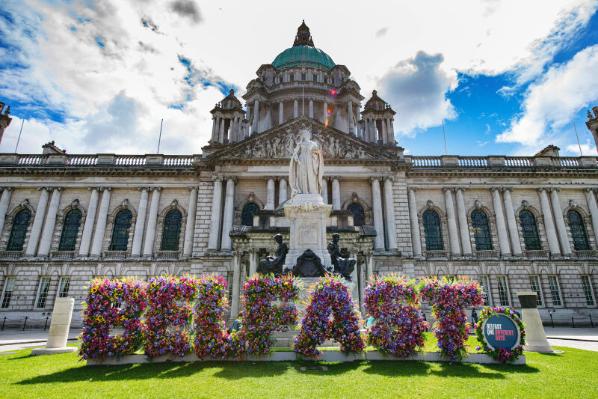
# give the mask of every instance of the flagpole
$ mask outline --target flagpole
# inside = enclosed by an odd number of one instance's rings
[[[442,126],[444,141],[444,151],[445,155],[448,155],[447,148],[447,141],[445,129],[444,120],[442,120]]]
[[[17,153],[19,144],[20,142],[22,131],[23,131],[24,119],[21,119],[21,125],[18,137],[15,148],[15,153]]]
[[[572,122],[573,125],[576,137],[579,150],[580,154],[580,156],[583,156],[582,149],[581,147],[579,138],[578,133],[576,127],[575,121]]]
[[[163,122],[163,117],[161,120],[159,136],[158,144],[157,148],[157,152],[159,155],[160,151],[161,139],[162,134]]]

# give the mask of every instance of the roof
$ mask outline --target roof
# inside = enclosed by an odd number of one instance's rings
[[[336,65],[329,55],[323,51],[315,47],[309,28],[304,21],[299,27],[292,47],[286,49],[277,56],[272,63],[273,67],[279,69],[291,68],[298,66],[305,66],[321,68],[328,70],[332,68]]]

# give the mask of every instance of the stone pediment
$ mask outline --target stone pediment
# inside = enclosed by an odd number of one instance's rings
[[[282,125],[251,137],[222,149],[210,155],[209,160],[227,159],[244,160],[289,160],[300,138],[299,131],[301,127],[308,126],[312,131],[312,139],[318,142],[323,150],[325,159],[332,160],[389,160],[397,158],[397,153],[387,148],[367,143],[355,137],[339,131],[333,128],[327,127],[316,121],[302,117],[288,122]]]

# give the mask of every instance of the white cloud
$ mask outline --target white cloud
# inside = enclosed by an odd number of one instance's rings
[[[446,97],[446,93],[457,86],[457,77],[455,71],[446,71],[441,68],[443,58],[442,54],[430,55],[423,52],[418,52],[415,57],[400,62],[380,79],[379,84],[381,95],[393,108],[398,114],[395,118],[395,130],[400,133],[409,134],[418,129],[423,129],[434,126],[439,125],[443,119],[452,118],[456,116],[453,106]]]
[[[584,143],[579,145],[577,144],[571,144],[566,146],[565,152],[569,154],[569,155],[578,156],[580,155],[580,146],[581,148],[581,155],[586,156],[595,156],[597,151],[595,145],[588,140]]]
[[[444,92],[430,90],[428,97],[434,99],[434,106],[413,116],[403,112],[415,99],[400,99],[396,93],[388,93],[388,98],[399,111],[398,125],[407,129],[436,124],[444,117],[450,116],[451,105],[443,97],[452,86],[441,79],[452,79],[453,71],[494,74],[516,70],[528,70],[521,65],[543,65],[543,61],[532,61],[546,49],[537,44],[549,41],[556,49],[581,26],[598,4],[592,0],[568,0],[547,2],[514,0],[475,2],[443,2],[424,0],[415,3],[393,2],[324,2],[313,0],[289,3],[273,0],[258,2],[237,1],[225,2],[190,0],[105,0],[97,3],[84,0],[5,0],[1,7],[17,19],[16,28],[3,26],[6,22],[0,18],[0,33],[20,51],[1,49],[0,62],[7,59],[26,65],[25,69],[16,68],[0,69],[0,92],[3,99],[36,104],[65,112],[65,123],[54,123],[37,116],[26,123],[24,136],[34,124],[45,125],[47,136],[38,135],[36,140],[22,142],[22,151],[38,152],[42,137],[55,138],[58,144],[75,151],[149,152],[153,150],[160,117],[166,120],[164,150],[183,153],[198,152],[209,138],[211,126],[209,110],[223,96],[212,88],[205,89],[200,81],[191,90],[185,81],[188,71],[178,60],[179,55],[190,59],[201,78],[230,82],[242,88],[252,79],[261,64],[271,62],[279,52],[290,46],[301,17],[310,25],[316,45],[328,52],[337,63],[346,64],[367,96],[381,79],[402,76],[396,60],[408,60],[420,51],[445,56],[441,67],[432,76],[440,77]],[[117,106],[119,97],[128,99],[136,111],[126,128]],[[15,137],[18,133],[14,122],[5,135]],[[0,151],[13,151],[7,139],[0,147]],[[107,132],[105,140],[95,139],[99,131]],[[185,104],[182,109],[168,108],[173,104]],[[551,36],[555,31],[564,32],[562,37]]]
[[[552,135],[558,142],[559,130],[568,125],[576,113],[598,99],[598,81],[595,74],[598,69],[598,45],[594,45],[579,52],[567,63],[551,67],[541,79],[528,88],[523,103],[523,113],[511,122],[509,129],[497,136],[497,141],[518,143],[535,149],[546,143],[546,139]]]

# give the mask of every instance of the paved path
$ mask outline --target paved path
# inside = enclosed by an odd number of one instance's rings
[[[3,331],[0,331],[0,352],[6,352],[13,351],[25,348],[45,346],[47,340],[48,332],[46,331],[32,331],[10,330]],[[74,339],[79,335],[80,331],[79,329],[71,329],[69,333],[69,340]]]

